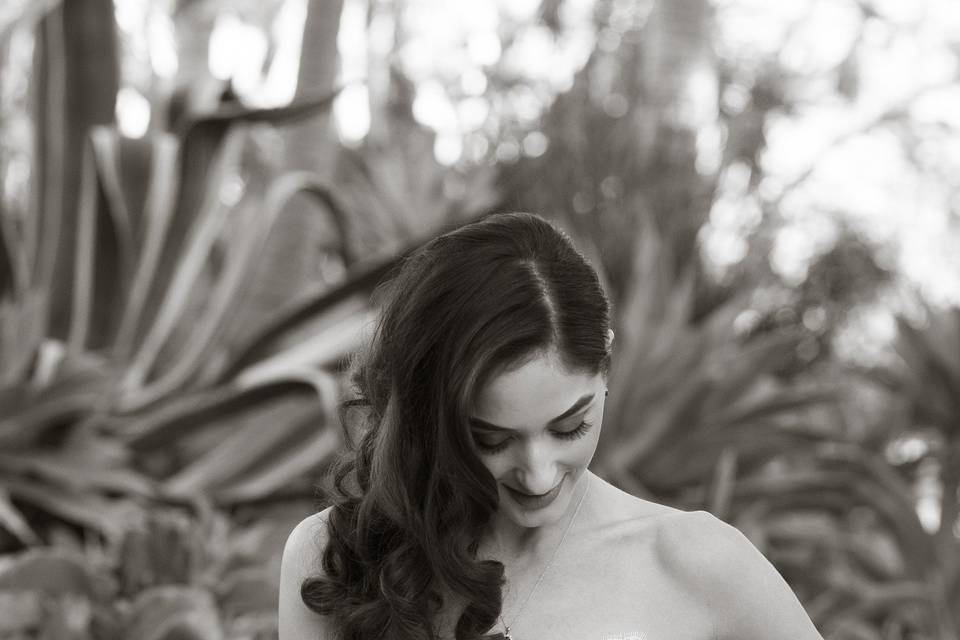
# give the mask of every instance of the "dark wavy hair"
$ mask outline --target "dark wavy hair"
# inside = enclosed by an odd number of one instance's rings
[[[542,354],[554,353],[570,373],[607,374],[610,356],[606,338],[609,325],[609,303],[593,268],[576,249],[567,235],[542,218],[528,213],[495,214],[431,240],[404,261],[396,275],[378,290],[381,311],[370,341],[352,363],[351,381],[357,398],[341,405],[342,421],[358,405],[365,409],[362,434],[335,467],[321,574],[304,581],[300,595],[311,610],[331,616],[342,640],[434,640],[434,622],[447,592],[466,605],[454,628],[458,640],[481,638],[495,624],[502,605],[503,564],[476,559],[480,539],[499,503],[496,481],[481,462],[467,422],[479,391],[490,378]]]

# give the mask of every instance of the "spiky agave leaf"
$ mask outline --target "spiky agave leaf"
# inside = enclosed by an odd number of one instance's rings
[[[950,562],[931,534],[921,526],[908,480],[896,473],[880,454],[872,453],[853,442],[827,441],[794,451],[788,459],[740,478],[734,490],[730,517],[768,556],[811,602],[810,612],[821,629],[830,629],[854,619],[865,621],[877,628],[910,619],[918,608],[925,613],[911,625],[918,632],[954,635],[954,623],[944,606],[952,597],[946,586]]]
[[[0,484],[5,494],[3,523],[23,541],[34,539],[17,505],[28,504],[76,524],[113,536],[118,535],[117,521],[103,515],[116,511],[104,494],[148,497],[154,486],[138,472],[124,467],[132,462],[122,451],[109,461],[89,457],[93,439],[104,452],[126,444],[115,425],[127,419],[122,414],[160,400],[167,401],[210,362],[224,318],[239,311],[239,290],[282,203],[278,203],[272,217],[250,217],[257,224],[239,237],[240,245],[229,252],[229,264],[206,310],[185,305],[215,246],[214,241],[226,215],[217,202],[222,176],[244,137],[236,123],[281,121],[328,107],[331,95],[280,109],[260,110],[228,107],[184,121],[182,138],[155,132],[137,141],[126,140],[110,127],[95,127],[91,132],[83,161],[74,275],[70,288],[74,297],[65,362],[96,360],[90,372],[68,378],[37,373],[42,334],[34,340],[8,332],[2,345],[11,384],[1,394],[0,437],[10,455],[0,458]],[[168,487],[186,486],[207,489],[232,477],[247,481],[237,496],[258,497],[330,455],[331,441],[288,417],[270,435],[276,446],[262,452],[252,448],[251,470],[230,460],[234,473],[214,472],[193,460]],[[24,322],[3,322],[4,330],[43,328],[44,322],[29,321],[30,311],[43,305],[3,301]],[[291,398],[314,413],[316,424],[331,405],[299,394]],[[228,384],[234,397],[260,398],[252,383]],[[163,351],[176,366],[156,372],[157,357]],[[196,235],[185,245],[187,227],[210,230]],[[277,456],[281,450],[296,459],[292,466]],[[197,390],[221,383],[215,380],[196,386]],[[251,409],[252,403],[245,400],[234,405]],[[221,442],[207,441],[206,447],[213,450]],[[137,423],[149,422],[141,410]],[[270,469],[255,462],[259,454]],[[303,438],[300,447],[290,436]],[[301,181],[301,188],[316,188]]]
[[[930,454],[937,460],[941,487],[940,510],[940,527],[935,539],[944,567],[943,580],[949,610],[960,607],[960,591],[955,588],[960,582],[960,541],[955,534],[956,523],[960,521],[960,414],[960,307],[936,308],[925,305],[926,326],[917,326],[903,317],[897,319],[898,331],[895,346],[899,361],[874,373],[874,379],[906,399],[914,422],[906,428],[934,428],[940,436],[943,443]],[[960,616],[953,615],[952,625],[960,627]]]
[[[124,623],[125,637],[131,640],[222,640],[224,636],[222,624],[213,596],[207,590],[183,585],[156,586],[141,592],[132,602]]]
[[[911,486],[882,458],[844,436],[836,407],[842,389],[782,380],[777,371],[798,343],[796,336],[774,332],[743,339],[734,329],[734,319],[746,306],[736,295],[694,324],[689,289],[670,285],[676,280],[655,237],[648,234],[635,255],[634,283],[623,304],[615,346],[615,361],[603,443],[595,461],[597,470],[630,491],[690,508],[708,507],[740,527],[778,565],[802,598],[814,601],[815,621],[840,633],[869,633],[885,624],[907,627],[917,606],[935,622],[909,627],[919,632],[937,633],[954,628],[942,605],[951,601],[951,587],[927,585],[952,585],[949,568],[953,563],[918,522]],[[952,371],[953,365],[927,363],[929,344],[915,340],[904,358],[921,371]],[[923,383],[915,381],[907,386],[925,398],[931,393],[940,393],[929,405],[944,409],[951,394],[922,388]],[[871,524],[866,529],[852,529],[849,514],[870,514]],[[939,350],[949,352],[947,340]]]
[[[116,593],[116,583],[108,576],[93,570],[82,556],[61,550],[47,548],[29,550],[16,555],[0,557],[0,591],[33,591],[53,596],[58,596],[71,594],[97,602],[106,602]]]
[[[694,292],[691,275],[673,276],[669,252],[648,224],[634,260],[633,286],[629,290],[618,322],[610,405],[605,416],[605,439],[597,452],[596,469],[626,487],[642,487],[669,500],[697,487],[703,500],[721,462],[721,453],[727,451],[726,465],[734,455],[740,467],[755,466],[768,457],[809,439],[813,435],[790,423],[795,416],[836,401],[837,393],[817,386],[801,388],[779,382],[773,374],[797,344],[798,337],[784,334],[765,334],[744,341],[735,331],[734,321],[746,301],[740,296],[733,296],[695,324],[693,320]]]

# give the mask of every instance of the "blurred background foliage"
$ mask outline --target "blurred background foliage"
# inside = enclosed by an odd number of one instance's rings
[[[951,1],[799,0],[774,4],[757,0],[522,0],[458,3],[435,0],[9,0],[0,14],[0,639],[275,638],[279,555],[288,530],[312,509],[316,482],[342,442],[335,410],[344,364],[373,315],[369,294],[404,254],[441,231],[494,210],[527,209],[549,216],[571,232],[600,271],[616,308],[617,351],[596,471],[627,491],[686,509],[707,509],[742,529],[786,577],[827,639],[956,639],[960,633],[960,15]]]

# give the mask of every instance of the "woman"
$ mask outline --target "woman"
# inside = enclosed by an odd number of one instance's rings
[[[625,494],[587,470],[600,436],[612,342],[608,302],[594,271],[562,232],[532,214],[499,214],[436,238],[408,259],[386,289],[379,321],[366,352],[356,359],[352,378],[359,400],[345,404],[366,407],[366,423],[357,448],[339,467],[331,506],[297,525],[283,553],[280,594],[280,640],[459,639],[488,637],[521,640],[772,640],[813,640],[821,637],[780,575],[738,531],[703,511],[685,512]]]

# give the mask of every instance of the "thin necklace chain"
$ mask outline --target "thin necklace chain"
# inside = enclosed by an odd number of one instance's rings
[[[576,507],[572,516],[550,558],[542,570],[538,578],[521,605],[513,619],[514,626],[519,619],[525,607],[541,583],[548,570],[552,565],[557,556],[559,551],[577,516],[590,487],[589,476],[585,476],[585,481],[587,485]],[[511,626],[506,624],[501,613],[499,619],[505,630],[504,635],[506,640],[513,640],[511,633]]]

